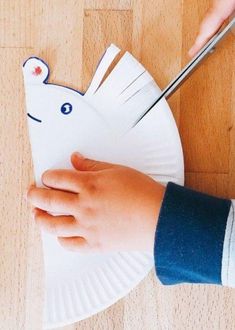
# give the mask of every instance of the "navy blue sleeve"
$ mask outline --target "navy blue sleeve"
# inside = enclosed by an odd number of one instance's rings
[[[231,201],[226,199],[222,199],[198,192],[192,190],[170,182],[167,185],[160,212],[155,234],[154,253],[155,271],[162,284],[169,285],[183,283],[206,283],[221,284],[221,268],[224,238],[228,214],[231,205]]]

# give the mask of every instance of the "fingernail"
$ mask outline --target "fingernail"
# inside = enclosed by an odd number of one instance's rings
[[[28,194],[29,189],[27,189],[24,194],[24,199],[27,201],[29,199]]]
[[[191,57],[192,57],[193,53],[192,55],[192,51],[191,48],[188,52],[188,56]]]
[[[35,185],[31,184],[27,190],[26,190],[24,194],[24,198],[26,201],[31,199],[30,198],[28,195],[29,190]]]
[[[73,155],[75,155],[77,158],[84,159],[84,156],[78,152],[74,152]]]

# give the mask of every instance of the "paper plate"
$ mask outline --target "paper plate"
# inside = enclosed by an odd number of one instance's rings
[[[145,173],[165,185],[169,181],[184,184],[184,168],[182,148],[176,124],[167,102],[163,99],[148,113],[140,123],[133,128],[133,124],[153,102],[161,92],[151,76],[139,62],[129,53],[125,53],[108,76],[102,81],[107,70],[114,59],[120,51],[115,45],[111,45],[104,54],[99,64],[89,87],[85,94],[67,87],[48,83],[49,69],[46,63],[41,59],[34,57],[27,59],[23,66],[29,134],[34,168],[36,186],[42,186],[41,176],[44,171],[50,168],[72,168],[70,161],[70,154],[77,150],[87,157],[91,158],[130,166]],[[84,255],[66,250],[60,246],[56,238],[42,231],[45,276],[44,323],[44,329],[58,327],[84,319],[106,308],[124,296],[142,280],[152,268],[154,264],[153,255],[136,251]]]

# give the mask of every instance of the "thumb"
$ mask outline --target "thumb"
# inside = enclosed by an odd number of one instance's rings
[[[71,156],[71,162],[74,168],[81,171],[97,171],[112,168],[116,166],[116,165],[104,162],[94,160],[83,157],[80,153],[76,152],[74,152]]]
[[[193,46],[191,48],[188,53],[190,57],[192,57],[198,53],[199,51],[206,43],[219,29],[225,20],[221,14],[221,13],[217,7],[213,8],[210,8],[207,13],[200,26],[200,30],[198,35],[195,41]]]

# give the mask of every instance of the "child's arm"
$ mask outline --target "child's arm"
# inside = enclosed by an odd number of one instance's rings
[[[235,216],[234,209],[235,203],[227,199],[223,199],[200,193],[173,183],[168,183],[162,204],[155,236],[155,245],[154,249],[156,273],[163,284],[194,283],[204,283],[219,284],[231,286],[235,286],[235,273],[234,269],[235,247],[235,226],[234,221]]]
[[[125,251],[136,250],[152,252],[154,256],[156,273],[163,284],[175,284],[184,282],[197,283],[235,284],[226,279],[227,274],[232,274],[233,263],[231,257],[234,249],[230,239],[235,235],[235,227],[233,223],[234,215],[230,200],[221,199],[196,192],[172,183],[168,184],[166,188],[145,175],[131,168],[82,158],[73,154],[72,163],[76,170],[48,170],[43,175],[43,183],[51,189],[31,187],[28,192],[28,198],[35,207],[35,220],[42,228],[57,236],[60,243],[66,248],[83,252],[101,251]],[[53,216],[47,212],[56,212],[69,215],[65,216]]]

